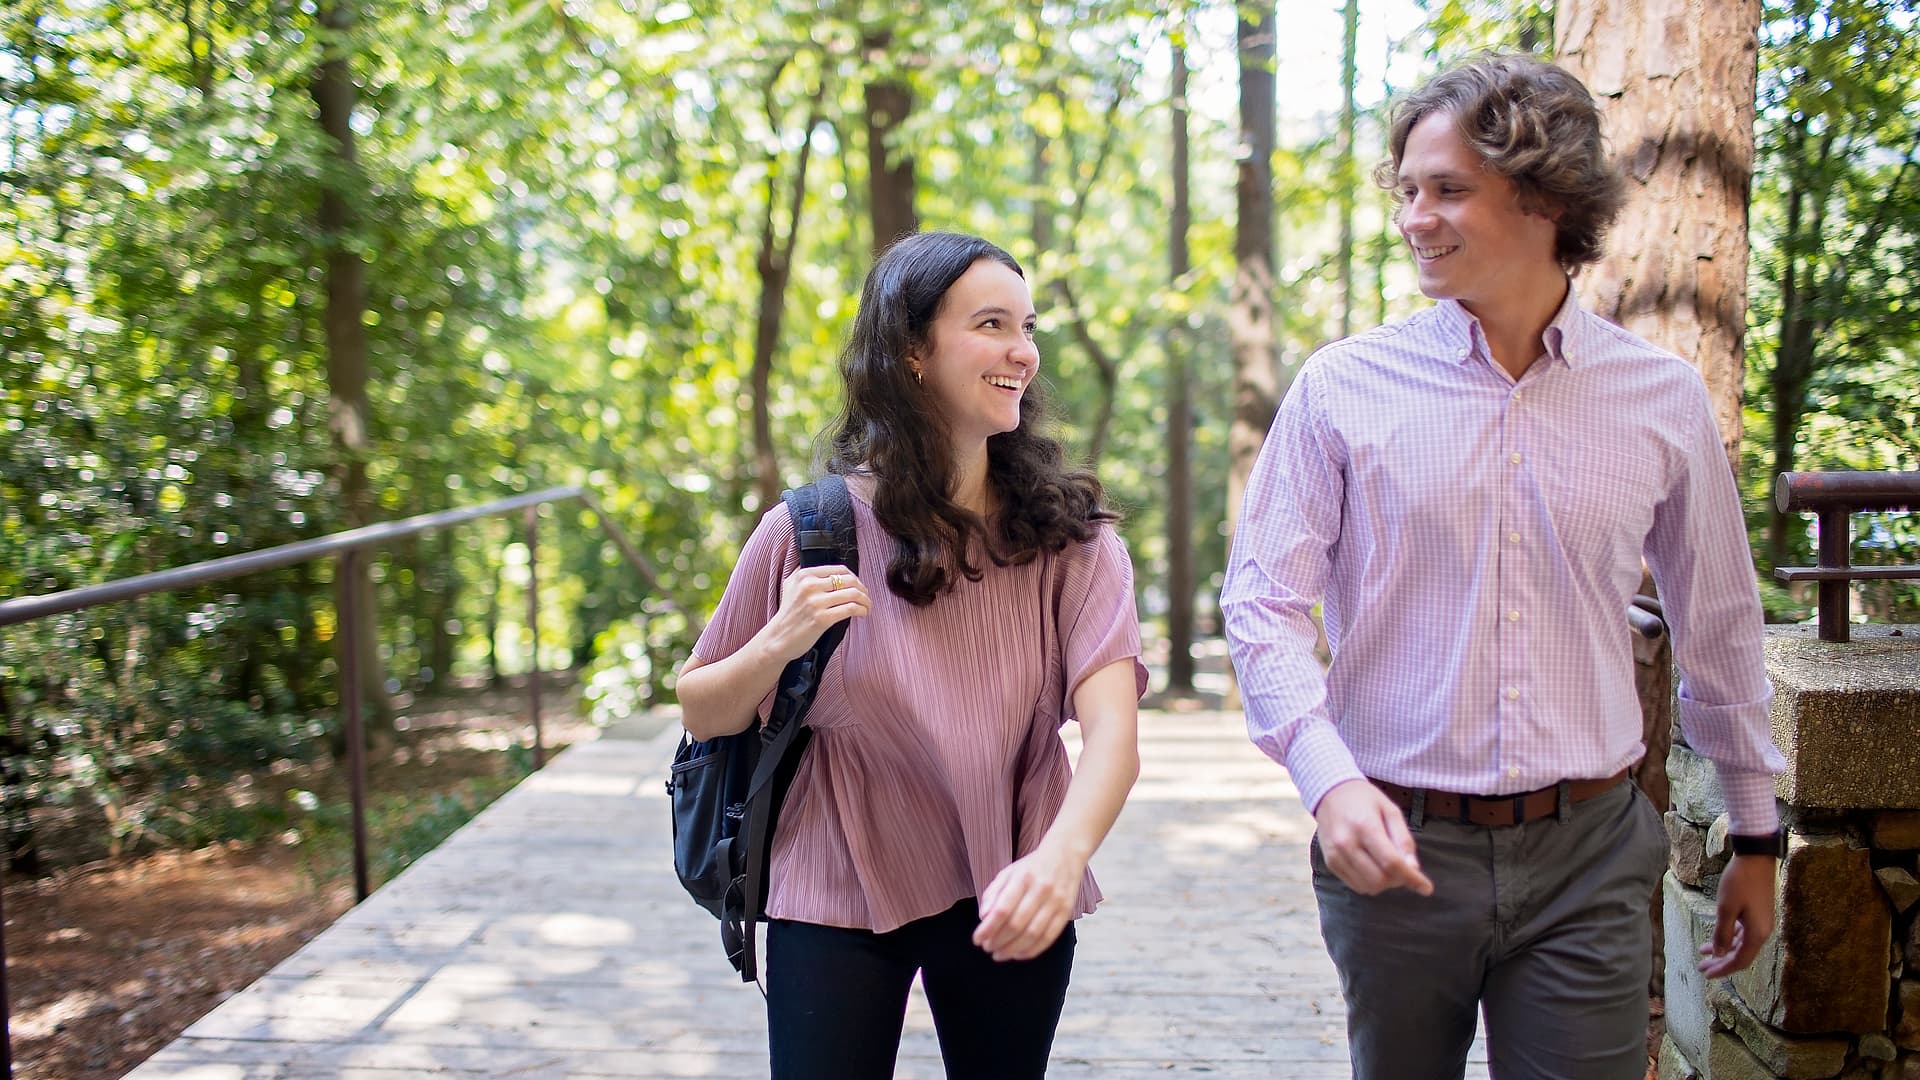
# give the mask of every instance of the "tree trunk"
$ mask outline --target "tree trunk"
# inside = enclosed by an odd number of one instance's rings
[[[766,201],[760,245],[756,263],[761,282],[751,382],[758,511],[762,515],[778,503],[783,485],[772,437],[770,413],[771,377],[784,315],[784,299],[788,287],[805,194],[807,169],[812,145],[811,135],[820,122],[820,104],[825,88],[824,80],[814,91],[807,116],[805,131],[789,181],[787,230],[783,238],[776,233],[781,175],[777,148],[769,152],[766,161]],[[782,123],[774,98],[780,73],[777,68],[766,84],[765,99],[769,124],[777,131]]]
[[[1769,380],[1772,393],[1771,438],[1773,474],[1793,470],[1797,454],[1797,435],[1802,417],[1807,377],[1812,368],[1812,324],[1806,313],[1806,302],[1801,285],[1802,260],[1811,252],[1803,228],[1806,191],[1794,182],[1787,196],[1786,231],[1782,246],[1783,268],[1779,339]],[[1771,566],[1789,565],[1788,540],[1789,517],[1769,498],[1767,546]],[[1789,130],[1788,143],[1791,153],[1804,147],[1804,130],[1797,125]]]
[[[1100,394],[1094,417],[1085,460],[1089,467],[1096,467],[1103,454],[1115,408],[1119,362],[1094,338],[1089,317],[1082,310],[1069,277],[1070,269],[1064,269],[1051,280],[1052,288],[1067,316],[1070,332],[1094,368]],[[1062,253],[1062,266],[1070,265],[1075,259],[1081,226],[1088,208],[1092,186],[1104,173],[1116,140],[1118,111],[1127,91],[1122,87],[1116,91],[1106,106],[1102,134],[1092,166],[1088,167],[1074,154],[1070,156],[1065,172],[1077,178]]]
[[[212,79],[213,47],[211,22],[213,14],[210,0],[207,6],[208,26],[202,27],[195,21],[194,0],[182,0],[182,22],[185,33],[188,67],[202,107],[210,102],[212,97]]]
[[[11,705],[6,683],[0,680],[0,832],[6,847],[6,868],[13,873],[29,877],[38,875],[41,868],[32,820],[34,805],[29,779],[32,742],[30,726],[24,712],[17,715]]]
[[[336,473],[347,526],[357,528],[372,522],[373,504],[365,465],[369,452],[368,346],[363,321],[366,304],[365,269],[356,246],[357,219],[348,190],[358,187],[359,175],[351,119],[357,97],[344,50],[355,19],[350,0],[328,0],[317,9],[324,55],[311,86],[322,128],[331,138],[335,157],[323,180],[318,225],[326,256],[326,308],[324,316],[332,436],[338,460]],[[340,649],[351,643],[359,649],[360,688],[341,687],[341,694],[360,693],[372,728],[390,726],[392,710],[385,689],[385,674],[378,648],[378,618],[368,559],[361,559],[359,573],[336,579],[337,610],[346,610],[346,589],[356,591],[358,618],[351,634],[342,626],[336,640]]]
[[[1168,562],[1168,691],[1191,693],[1195,671],[1191,649],[1193,639],[1195,583],[1191,446],[1193,420],[1184,316],[1175,320],[1167,331],[1168,438],[1166,519]],[[1182,291],[1190,266],[1188,236],[1191,220],[1189,181],[1189,145],[1187,91],[1188,72],[1184,47],[1176,42],[1172,51],[1171,119],[1172,215],[1169,243],[1169,271],[1171,288]]]
[[[493,689],[501,688],[504,684],[498,647],[505,573],[504,558],[495,558],[485,620],[487,652],[488,688]]]
[[[1355,303],[1353,273],[1355,234],[1354,220],[1359,178],[1355,153],[1357,57],[1358,0],[1346,0],[1343,13],[1344,21],[1342,64],[1342,102],[1337,151],[1337,194],[1340,224],[1337,258],[1337,281],[1340,300],[1339,338],[1351,335]]]
[[[910,87],[898,76],[871,78],[864,88],[866,134],[869,173],[872,247],[876,255],[900,237],[918,231],[918,221],[914,206],[916,181],[913,157],[899,149],[895,134],[911,112],[912,100]],[[883,65],[892,35],[888,30],[870,32],[861,43],[870,66]]]
[[[1081,310],[1076,293],[1065,274],[1053,278],[1054,290],[1067,314],[1070,332],[1094,368],[1099,394],[1092,421],[1085,460],[1088,468],[1097,468],[1109,436],[1117,391],[1118,362],[1092,336],[1089,319]]]
[[[1753,167],[1756,76],[1761,0],[1560,0],[1555,17],[1556,56],[1561,64],[1585,81],[1604,111],[1611,146],[1629,179],[1629,201],[1608,243],[1609,255],[1579,278],[1582,299],[1593,311],[1692,362],[1705,379],[1729,465],[1737,470],[1747,302],[1748,198]]]
[[[1229,444],[1231,460],[1227,510],[1230,532],[1236,525],[1247,480],[1280,398],[1274,318],[1274,249],[1272,157],[1275,146],[1275,14],[1270,0],[1258,9],[1242,5],[1236,31],[1239,62],[1240,158],[1237,165],[1236,273],[1230,296],[1229,326],[1234,363],[1234,412]],[[1246,21],[1251,13],[1258,21]]]
[[[1036,127],[1030,135],[1028,188],[1030,193],[1031,207],[1029,235],[1032,246],[1032,260],[1027,269],[1034,279],[1031,284],[1036,293],[1041,287],[1042,257],[1054,246],[1053,223],[1055,204],[1049,181],[1051,146],[1051,140],[1045,132]]]
[[[443,688],[449,686],[456,648],[455,638],[449,626],[455,615],[462,582],[456,562],[456,542],[452,530],[442,530],[439,540],[439,563],[434,573],[435,585],[430,617],[429,640],[427,655],[434,685]]]

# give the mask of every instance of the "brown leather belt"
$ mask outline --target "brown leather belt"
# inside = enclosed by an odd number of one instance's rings
[[[1468,795],[1425,789],[1424,816],[1429,819],[1452,820],[1483,826],[1509,826],[1552,816],[1558,812],[1560,785],[1556,784],[1531,791],[1509,795]],[[1567,783],[1569,802],[1576,804],[1607,792],[1627,778],[1625,769],[1606,778],[1574,780]],[[1370,777],[1371,782],[1404,811],[1411,810],[1417,790]]]

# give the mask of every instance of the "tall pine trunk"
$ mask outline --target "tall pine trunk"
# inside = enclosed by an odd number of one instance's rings
[[[323,318],[327,355],[331,431],[337,460],[336,477],[346,524],[354,529],[371,523],[374,507],[365,465],[370,454],[369,352],[364,323],[366,304],[365,268],[356,245],[357,216],[352,204],[361,184],[351,120],[357,95],[346,57],[355,18],[351,0],[325,0],[316,11],[323,44],[322,60],[310,87],[322,128],[329,137],[333,156],[324,169],[317,225],[325,252],[326,308]],[[357,648],[361,686],[340,688],[341,697],[358,692],[367,709],[369,728],[390,726],[391,712],[378,645],[378,619],[368,557],[356,561],[360,571],[335,578],[336,611],[347,611],[348,589],[357,600],[355,626],[337,628],[336,649]]]
[[[1194,628],[1195,565],[1193,527],[1194,507],[1191,454],[1193,420],[1185,316],[1174,320],[1167,330],[1168,439],[1166,520],[1168,561],[1168,691],[1185,693],[1193,690],[1194,665],[1191,651]],[[1169,240],[1169,272],[1171,288],[1182,291],[1190,266],[1188,236],[1191,220],[1189,183],[1188,74],[1185,48],[1177,39],[1172,50],[1171,120],[1172,216]]]
[[[872,77],[864,86],[865,122],[868,160],[872,247],[876,255],[897,239],[919,230],[915,207],[915,166],[913,157],[900,149],[897,132],[912,110],[911,88],[898,74]],[[868,33],[862,42],[869,66],[885,68],[891,39],[890,31],[880,30]]]
[[[768,151],[766,162],[766,203],[756,264],[761,282],[751,378],[753,426],[759,511],[762,515],[779,502],[782,481],[772,438],[770,413],[771,377],[784,315],[784,301],[790,279],[804,203],[813,132],[820,122],[820,105],[825,89],[824,79],[816,87],[809,102],[803,138],[788,176],[782,176],[778,146]],[[783,121],[775,100],[780,71],[777,67],[765,85],[766,118],[776,131]],[[776,228],[783,178],[787,181],[787,221],[784,236]]]
[[[1227,510],[1230,530],[1236,526],[1247,481],[1280,399],[1274,314],[1275,259],[1274,252],[1272,159],[1276,138],[1275,61],[1275,14],[1270,0],[1260,8],[1241,5],[1236,30],[1239,65],[1240,158],[1237,164],[1235,258],[1235,275],[1230,295],[1229,326],[1234,364],[1234,408],[1229,444],[1231,458]]]
[[[1747,302],[1748,202],[1752,173],[1760,0],[1561,0],[1554,19],[1558,62],[1586,82],[1603,109],[1610,144],[1629,179],[1629,202],[1608,242],[1608,256],[1579,277],[1580,296],[1589,309],[1693,363],[1707,383],[1716,421],[1731,467],[1736,467],[1742,427],[1741,406]]]
[[[1337,281],[1340,299],[1339,337],[1344,338],[1352,333],[1355,298],[1353,266],[1355,251],[1355,210],[1360,179],[1356,161],[1356,109],[1358,0],[1346,0],[1343,13],[1344,23],[1342,61],[1342,101],[1337,149],[1337,194],[1340,224],[1337,256]]]

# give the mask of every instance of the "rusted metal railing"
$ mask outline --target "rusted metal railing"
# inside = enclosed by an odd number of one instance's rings
[[[578,500],[586,505],[628,564],[672,608],[651,566],[586,489],[569,486],[551,488],[476,506],[425,514],[293,543],[55,593],[0,600],[0,628],[157,593],[169,592],[330,556],[336,558],[336,580],[353,581],[368,551],[388,543],[485,518],[524,511],[523,538],[528,550],[527,626],[533,639],[528,686],[534,767],[544,767],[537,630],[539,611],[537,570],[538,510],[544,504]],[[366,790],[365,731],[359,692],[359,653],[356,589],[339,589],[340,708],[347,746],[356,899],[364,900],[370,892],[365,814]],[[10,1016],[5,979],[4,900],[0,897],[0,1076],[11,1078]]]
[[[1813,567],[1779,567],[1773,572],[1780,581],[1818,581],[1818,633],[1821,641],[1848,642],[1850,583],[1855,580],[1920,580],[1920,565],[1855,567],[1851,563],[1852,513],[1908,510],[1920,505],[1920,471],[1912,472],[1803,472],[1778,474],[1775,493],[1775,504],[1782,513],[1809,511],[1817,514],[1817,565]]]

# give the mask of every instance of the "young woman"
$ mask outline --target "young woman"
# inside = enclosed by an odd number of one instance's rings
[[[770,510],[745,546],[721,602],[677,682],[687,730],[698,740],[740,731],[766,716],[780,670],[836,621],[852,619],[806,720],[816,731],[784,804],[770,862],[766,975],[773,1080],[884,1080],[892,1075],[911,979],[920,972],[950,1079],[1042,1077],[1070,975],[1076,919],[1101,899],[1087,867],[1137,775],[1136,706],[1145,685],[1128,555],[1094,476],[1066,468],[1060,444],[1042,433],[1034,307],[1021,267],[1002,249],[974,237],[928,232],[897,241],[871,269],[842,365],[847,405],[832,434],[829,470],[845,476],[853,497],[863,580],[842,567],[800,568],[785,506]],[[1072,770],[1057,729],[1077,718],[1084,749]]]

